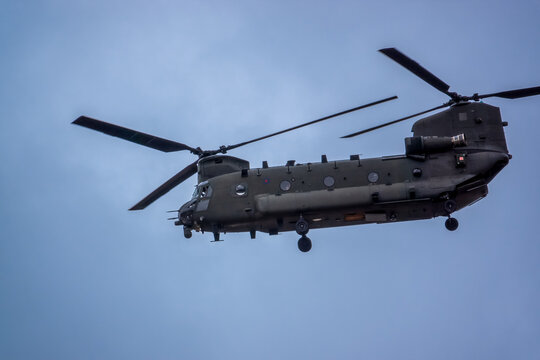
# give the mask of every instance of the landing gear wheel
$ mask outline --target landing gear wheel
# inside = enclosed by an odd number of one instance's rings
[[[306,252],[310,251],[312,247],[312,243],[310,239],[308,237],[304,236],[302,236],[298,241],[298,247],[301,252]]]
[[[449,217],[445,222],[445,227],[450,231],[454,231],[458,228],[459,224],[458,220],[455,218]]]
[[[309,229],[309,224],[305,219],[301,217],[296,223],[295,227],[296,231],[299,235],[304,235],[308,233]]]
[[[447,214],[451,214],[452,213],[456,210],[457,206],[456,202],[453,200],[446,200],[444,203],[443,207]]]
[[[192,230],[190,228],[184,227],[184,236],[187,240],[188,239],[192,237]]]

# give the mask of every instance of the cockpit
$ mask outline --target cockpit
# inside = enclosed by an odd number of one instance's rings
[[[194,192],[192,196],[192,199],[196,199],[209,198],[212,196],[212,188],[208,182],[209,181],[205,181],[196,186]]]

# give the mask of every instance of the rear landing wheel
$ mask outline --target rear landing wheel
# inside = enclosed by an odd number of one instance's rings
[[[454,231],[458,228],[459,224],[458,220],[454,218],[450,217],[445,221],[445,227],[450,231]]]
[[[306,252],[310,251],[312,247],[312,243],[310,239],[308,237],[304,236],[302,236],[298,241],[298,247],[301,252]]]

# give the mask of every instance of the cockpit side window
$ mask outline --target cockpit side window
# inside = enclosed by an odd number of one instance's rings
[[[212,196],[212,188],[208,182],[207,182],[199,184],[196,188],[193,194],[193,198],[208,198]]]
[[[208,184],[201,188],[200,195],[201,198],[208,198],[212,196],[212,187]]]

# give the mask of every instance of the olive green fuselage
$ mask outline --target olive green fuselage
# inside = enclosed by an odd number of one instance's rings
[[[407,148],[407,154],[403,155],[364,159],[353,156],[348,160],[342,160],[271,167],[249,168],[249,163],[235,158],[235,162],[246,168],[207,178],[200,178],[205,169],[199,169],[200,187],[204,187],[193,200],[181,207],[180,214],[191,208],[189,222],[182,222],[191,229],[217,233],[259,231],[274,234],[283,231],[295,230],[295,225],[300,217],[307,219],[310,229],[349,225],[426,219],[449,215],[442,204],[449,199],[455,201],[458,210],[486,196],[488,183],[507,164],[510,157],[506,145],[502,123],[498,108],[483,103],[464,103],[418,121],[413,125],[414,139],[429,144],[431,137],[443,138],[463,134],[467,143],[451,149],[426,150],[422,155]],[[223,166],[229,157],[215,156],[216,166]],[[205,164],[211,164],[214,159],[206,159]]]

